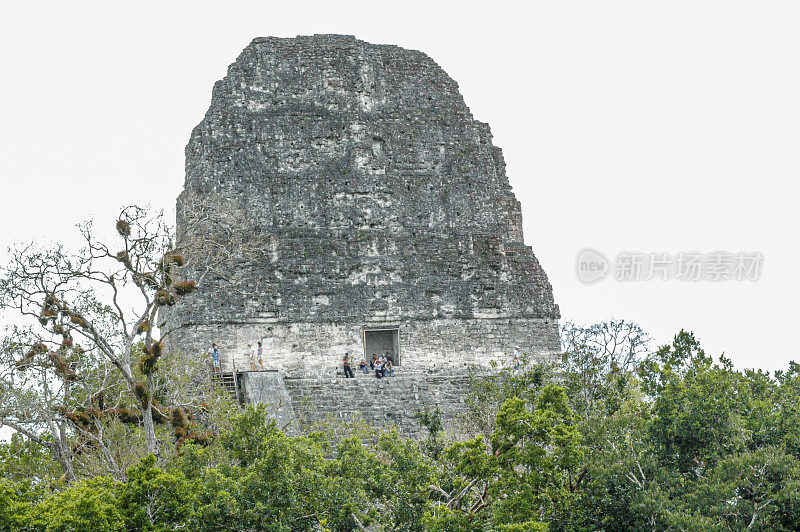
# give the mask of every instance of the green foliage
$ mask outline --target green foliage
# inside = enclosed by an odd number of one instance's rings
[[[31,524],[35,522],[34,505],[39,499],[36,490],[32,490],[30,484],[25,482],[13,482],[0,477],[0,532],[23,530],[27,527],[31,529]]]
[[[23,437],[18,433],[14,433],[8,442],[0,444],[0,478],[14,482],[22,482],[37,485],[54,486],[60,482],[61,471],[57,463],[53,462],[52,455],[45,448]]]
[[[377,457],[381,475],[380,479],[384,500],[382,506],[386,507],[386,516],[401,530],[422,530],[422,523],[428,498],[428,487],[434,478],[433,465],[414,440],[401,439],[395,431],[382,435],[379,441],[379,450],[383,452]]]
[[[435,460],[439,458],[444,447],[444,445],[440,438],[443,427],[440,410],[437,408],[431,409],[427,408],[417,412],[413,415],[428,432],[428,436],[423,442],[423,449],[426,454]]]
[[[422,410],[416,417],[427,432],[419,441],[393,432],[330,430],[295,437],[282,432],[262,407],[249,407],[233,416],[213,419],[221,434],[199,446],[191,435],[201,428],[191,412],[173,408],[168,429],[181,444],[172,455],[142,458],[117,481],[99,475],[65,486],[51,454],[17,435],[0,447],[0,530],[64,531],[91,530],[165,531],[169,530],[374,531],[498,532],[631,530],[800,531],[800,365],[793,363],[784,372],[736,371],[728,360],[707,357],[693,334],[681,331],[672,343],[647,356],[608,350],[599,362],[584,356],[603,343],[610,331],[637,331],[635,324],[583,328],[572,346],[583,354],[565,354],[566,368],[555,375],[550,368],[536,367],[528,371],[501,371],[491,378],[477,377],[471,388],[472,416],[483,417],[471,433],[448,434],[437,410]],[[626,354],[627,367],[612,368],[618,353]],[[128,426],[119,424],[119,438],[131,437]],[[578,385],[590,382],[590,393]]]
[[[26,525],[35,530],[40,530],[48,532],[82,532],[87,530],[108,531],[125,531],[125,521],[123,517],[119,495],[120,487],[116,482],[107,477],[96,477],[96,478],[79,482],[65,490],[56,493],[33,508],[31,521]]]
[[[125,519],[127,529],[154,531],[166,531],[181,528],[191,514],[196,495],[195,483],[189,481],[181,471],[171,468],[166,471],[155,466],[155,459],[151,454],[128,472],[128,480],[120,498],[120,506]]]
[[[646,389],[656,396],[653,411],[655,415],[651,431],[664,461],[678,469],[681,473],[702,476],[707,467],[711,467],[723,456],[742,450],[744,433],[740,422],[741,406],[739,379],[740,375],[727,366],[715,365],[711,358],[706,356],[692,334],[681,331],[671,346],[662,347],[644,373]]]
[[[466,428],[468,434],[482,434],[488,439],[496,428],[496,419],[500,408],[508,398],[519,397],[528,400],[535,397],[541,387],[556,378],[554,368],[544,365],[536,365],[527,371],[518,372],[508,368],[501,368],[488,378],[477,377],[472,379],[466,401],[468,412],[460,422]]]
[[[544,516],[558,520],[562,514],[568,513],[574,497],[575,479],[579,478],[584,451],[581,442],[582,438],[575,424],[576,419],[569,405],[564,388],[548,383],[541,390],[533,405],[527,407],[521,398],[507,399],[497,417],[498,429],[492,437],[492,450],[498,476],[490,485],[488,493],[495,502],[492,506],[494,524],[500,525],[512,525],[521,523],[538,524]]]

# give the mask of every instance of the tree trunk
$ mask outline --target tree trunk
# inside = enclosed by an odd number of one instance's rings
[[[69,452],[60,440],[58,440],[50,445],[51,453],[64,472],[64,476],[68,484],[70,484],[75,481],[75,476]]]
[[[147,444],[147,451],[157,457],[159,456],[158,442],[156,437],[154,423],[153,419],[152,404],[148,403],[146,407],[142,406],[142,417]]]

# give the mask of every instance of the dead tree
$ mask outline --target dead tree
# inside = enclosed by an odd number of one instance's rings
[[[105,437],[103,418],[119,404],[121,390],[116,379],[96,350],[88,350],[76,344],[63,325],[55,325],[56,330],[61,336],[37,333],[29,328],[9,327],[0,346],[0,425],[9,426],[27,438],[49,450],[55,462],[59,464],[67,481],[71,482],[77,475],[73,461],[75,455],[89,452],[98,456],[105,465],[104,470],[118,477],[122,477],[122,471]]]
[[[580,400],[575,406],[578,410],[597,404],[609,378],[625,377],[634,373],[650,351],[650,337],[638,324],[624,320],[614,319],[586,326],[581,326],[568,321],[561,328],[564,373],[568,376],[566,384]]]
[[[10,261],[0,272],[0,306],[27,321],[39,336],[50,339],[69,338],[91,352],[96,352],[115,369],[117,376],[135,401],[149,452],[158,455],[159,449],[154,423],[155,374],[162,351],[163,334],[159,335],[153,326],[160,308],[173,305],[178,297],[191,291],[195,285],[191,280],[176,281],[176,272],[183,264],[183,258],[176,246],[173,231],[160,214],[153,214],[143,208],[133,206],[123,209],[116,223],[117,240],[111,244],[98,237],[91,223],[79,226],[86,245],[79,252],[69,252],[60,246],[44,249],[31,245],[9,249]]]

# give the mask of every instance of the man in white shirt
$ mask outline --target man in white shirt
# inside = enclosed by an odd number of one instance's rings
[[[257,354],[256,349],[252,344],[248,344],[249,354],[250,363],[251,369],[252,371],[256,371],[256,366],[255,362]]]
[[[381,377],[386,376],[386,367],[388,359],[385,355],[381,355],[378,360],[379,365],[381,372]]]

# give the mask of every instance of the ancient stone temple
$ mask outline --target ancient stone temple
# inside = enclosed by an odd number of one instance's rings
[[[173,342],[185,349],[205,352],[212,341],[220,346],[224,369],[248,370],[247,345],[262,341],[265,367],[289,379],[336,378],[346,351],[358,360],[387,353],[399,375],[455,375],[468,368],[507,363],[515,346],[533,358],[547,357],[559,349],[558,311],[546,276],[530,247],[524,245],[520,204],[511,191],[501,150],[493,145],[489,125],[474,120],[455,83],[432,59],[420,52],[360,41],[351,36],[316,35],[307,37],[255,39],[229,68],[227,76],[215,84],[210,109],[191,135],[186,151],[186,181],[178,203],[178,232],[190,230],[185,222],[206,201],[231,219],[242,220],[258,252],[230,258],[229,272],[207,277],[196,292],[179,300],[166,316],[167,327],[175,330]],[[190,270],[200,266],[187,257]]]

